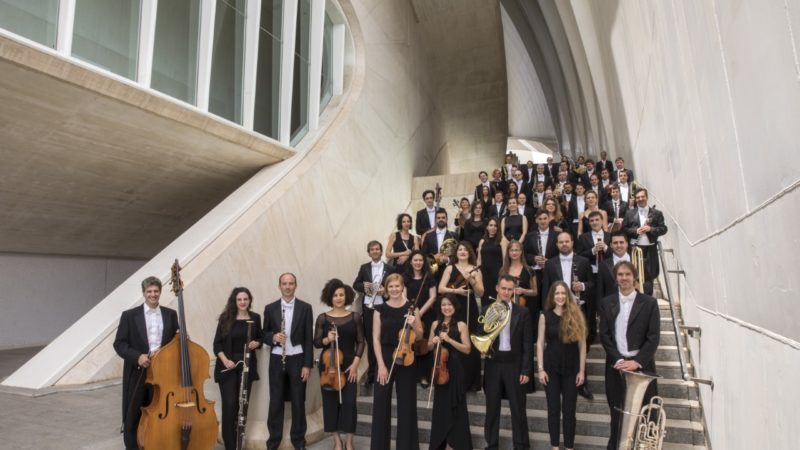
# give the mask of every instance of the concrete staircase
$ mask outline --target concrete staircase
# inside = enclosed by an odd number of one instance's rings
[[[707,448],[701,406],[698,400],[698,389],[696,383],[682,381],[678,359],[676,342],[667,302],[659,301],[661,309],[661,337],[656,359],[658,374],[665,378],[658,380],[658,392],[664,399],[667,421],[664,449],[699,450]],[[577,407],[576,449],[605,450],[609,431],[609,412],[604,393],[604,370],[605,352],[599,343],[591,346],[587,359],[587,375],[589,386],[595,398],[592,402],[579,397]],[[547,427],[546,400],[543,387],[537,382],[537,392],[527,395],[527,415],[532,449],[550,449]],[[485,447],[483,428],[485,417],[485,396],[481,392],[467,394],[473,446],[477,449]],[[356,435],[370,436],[372,417],[372,389],[362,388],[358,398],[358,423]],[[418,406],[418,422],[421,446],[426,449],[429,438],[431,410],[425,407],[429,390],[418,388],[417,394]],[[511,449],[510,412],[504,400],[501,412],[500,435],[500,449]],[[395,433],[396,410],[393,405],[392,433]]]

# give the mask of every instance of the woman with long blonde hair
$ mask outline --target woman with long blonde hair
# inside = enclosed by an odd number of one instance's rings
[[[545,387],[548,410],[548,425],[551,446],[555,450],[559,448],[560,424],[563,413],[564,446],[568,450],[572,449],[574,445],[578,388],[585,382],[586,348],[586,340],[587,330],[584,317],[567,284],[562,281],[557,281],[550,287],[545,304],[545,311],[539,318],[537,349],[538,375],[539,380]]]

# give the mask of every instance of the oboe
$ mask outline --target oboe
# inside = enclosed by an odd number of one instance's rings
[[[286,338],[282,344],[282,351],[281,358],[282,368],[285,372],[286,350],[288,340],[288,336],[286,336],[285,313],[285,308],[282,308],[281,323],[281,332]]]
[[[247,336],[244,347],[242,375],[241,375],[239,395],[239,409],[237,419],[237,435],[236,450],[242,450],[244,447],[248,406],[249,365],[250,353],[249,344],[252,339],[252,327],[253,321],[247,320]]]

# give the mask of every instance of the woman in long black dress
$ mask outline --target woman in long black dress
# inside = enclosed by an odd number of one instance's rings
[[[436,282],[435,277],[431,272],[424,255],[418,250],[414,250],[403,274],[406,290],[406,296],[409,300],[414,301],[419,306],[418,315],[423,320],[423,333],[427,333],[436,317]],[[422,387],[428,387],[432,361],[430,353],[417,356],[417,377]],[[426,338],[424,334],[419,337],[420,340]]]
[[[551,287],[547,296],[544,313],[539,319],[537,350],[539,380],[545,387],[548,409],[548,425],[551,447],[555,450],[559,448],[560,422],[563,413],[564,446],[569,450],[573,448],[576,424],[576,408],[578,387],[584,383],[586,358],[586,336],[587,332],[583,314],[571,294],[568,286],[562,281],[557,281]]]
[[[480,241],[478,249],[478,262],[484,283],[484,294],[482,297],[482,304],[488,304],[492,302],[489,298],[496,299],[496,286],[508,242],[500,232],[500,220],[496,217],[491,217],[487,222],[486,228],[483,239]]]
[[[249,398],[252,383],[259,379],[257,368],[256,349],[261,347],[261,336],[262,324],[260,315],[251,311],[252,305],[252,295],[246,287],[236,287],[232,291],[227,301],[225,308],[219,317],[213,343],[214,352],[217,357],[214,372],[214,380],[218,383],[221,396],[222,419],[221,421],[222,435],[226,450],[232,450],[236,448],[236,430],[239,401],[242,366],[245,344],[250,352],[248,384],[247,393]],[[248,321],[252,321],[250,341],[247,340]]]
[[[389,236],[385,252],[385,256],[391,260],[398,273],[402,273],[404,271],[412,251],[420,248],[420,243],[419,238],[411,233],[412,225],[412,219],[410,215],[406,213],[402,213],[397,216],[396,224],[397,230]]]
[[[461,360],[464,355],[469,355],[471,351],[470,334],[466,323],[455,319],[457,307],[449,298],[445,297],[440,300],[440,309],[439,318],[432,324],[432,328],[427,342],[432,353],[440,342],[441,348],[447,349],[449,355],[446,366],[449,373],[449,382],[442,385],[434,384],[433,406],[429,449],[434,450],[449,448],[456,450],[471,450],[472,446],[467,407],[465,377],[464,368]]]
[[[384,286],[388,296],[386,302],[376,307],[373,317],[373,333],[372,340],[378,365],[377,382],[374,386],[373,412],[370,449],[389,449],[391,442],[392,387],[396,384],[397,426],[395,445],[396,450],[419,450],[416,401],[416,363],[409,366],[392,365],[393,355],[399,344],[399,333],[407,321],[417,335],[422,336],[421,320],[417,320],[416,310],[411,309],[411,305],[404,295],[404,284],[402,276],[398,274],[390,274],[384,281]]]
[[[501,226],[502,233],[509,241],[514,240],[521,240],[527,232],[528,228],[527,218],[519,214],[518,205],[518,199],[515,197],[510,197],[507,202],[508,214],[502,219]]]
[[[568,224],[561,210],[561,206],[555,198],[548,198],[544,203],[544,208],[547,212],[550,219],[550,226],[553,227],[556,232],[569,231]]]
[[[463,235],[462,239],[470,243],[474,248],[478,248],[480,241],[484,236],[487,221],[484,216],[485,206],[479,201],[474,201],[471,206],[471,218],[465,222],[463,229]]]
[[[345,372],[347,382],[341,390],[341,403],[339,403],[339,392],[321,386],[322,392],[324,431],[334,435],[336,450],[343,450],[343,444],[340,433],[347,433],[346,449],[353,450],[353,435],[355,431],[357,419],[356,401],[358,369],[365,345],[361,317],[359,313],[348,311],[346,308],[353,303],[355,296],[353,289],[338,279],[331,279],[325,285],[321,294],[321,302],[332,309],[318,316],[315,325],[314,346],[323,349],[323,353],[334,345],[338,336],[338,348],[342,351],[343,359],[340,363],[340,369]]]
[[[484,285],[481,272],[476,265],[476,259],[474,251],[468,242],[463,241],[458,244],[456,252],[456,263],[446,267],[442,275],[438,290],[440,295],[449,296],[453,303],[458,304],[459,311],[456,316],[457,320],[467,322],[470,333],[476,333],[478,329],[478,319],[479,311],[476,296],[484,296]],[[481,374],[480,355],[477,350],[472,349],[471,353],[464,358],[465,378],[466,386],[468,391],[479,391],[481,387]]]

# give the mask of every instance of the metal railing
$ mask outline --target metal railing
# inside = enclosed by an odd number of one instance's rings
[[[676,337],[677,351],[683,381],[693,381],[697,383],[708,385],[713,391],[714,385],[713,379],[698,378],[691,376],[687,367],[683,354],[684,343],[682,338],[683,336],[680,330],[686,330],[692,337],[696,332],[698,339],[701,331],[700,327],[692,326],[679,325],[674,303],[674,298],[672,294],[668,276],[671,272],[678,275],[685,274],[684,270],[667,270],[664,254],[667,251],[672,252],[672,249],[664,250],[660,241],[656,243],[661,266],[664,270],[664,282],[666,298],[669,305],[673,328]]]

